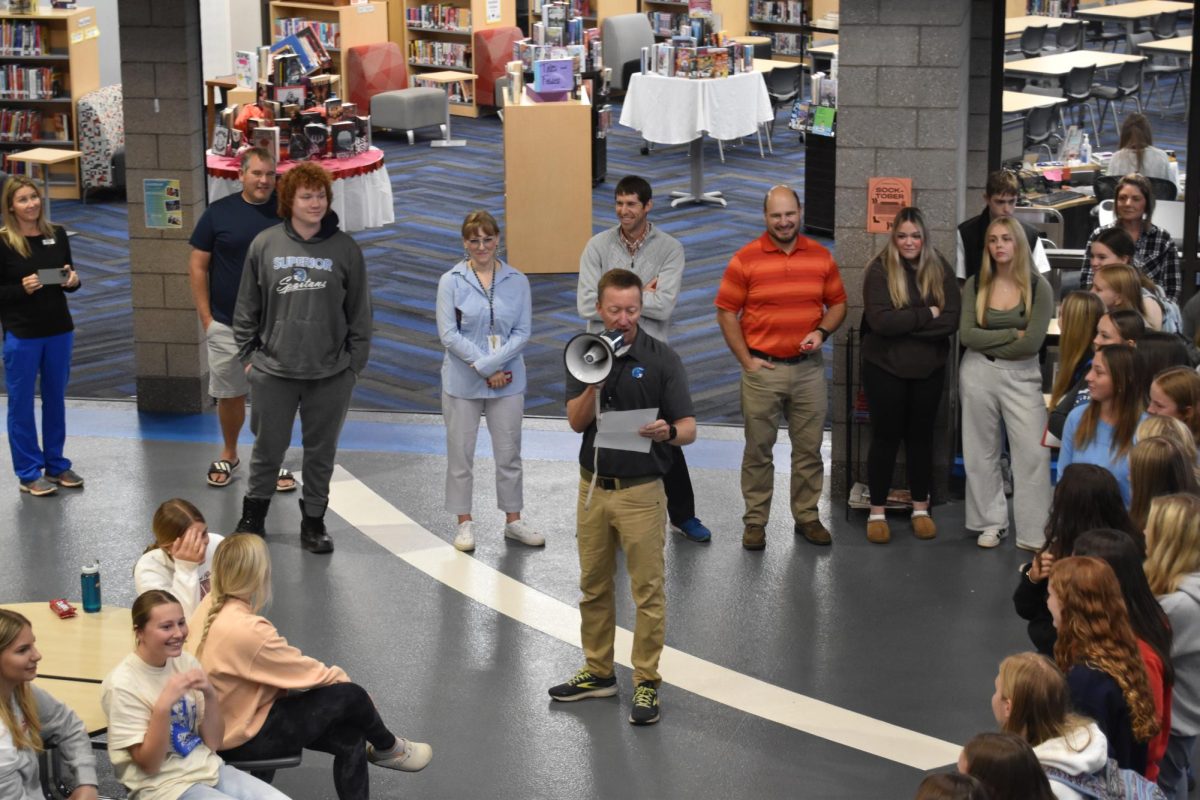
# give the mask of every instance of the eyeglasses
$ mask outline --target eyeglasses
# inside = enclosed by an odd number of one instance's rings
[[[485,247],[491,247],[497,243],[499,237],[493,236],[488,236],[490,237],[468,239],[464,242],[469,246],[474,248]]]

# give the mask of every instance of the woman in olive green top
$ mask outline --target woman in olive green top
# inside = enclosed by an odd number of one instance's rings
[[[987,229],[983,259],[979,274],[968,279],[963,288],[960,327],[960,342],[967,350],[960,367],[963,454],[966,474],[966,528],[979,532],[977,543],[984,548],[996,547],[1007,532],[1009,515],[999,467],[1006,433],[1012,463],[1015,524],[1018,548],[1036,551],[1043,545],[1051,493],[1048,449],[1040,444],[1047,420],[1038,356],[1053,310],[1053,290],[1045,279],[1033,271],[1027,242],[1018,222],[1009,216],[994,220]]]

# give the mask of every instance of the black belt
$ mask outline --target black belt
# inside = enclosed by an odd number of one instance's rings
[[[600,476],[596,478],[598,488],[608,491],[613,491],[631,488],[660,480],[661,476],[657,475],[617,478]],[[590,483],[594,474],[581,466],[581,476],[583,480]]]
[[[749,353],[753,356],[767,362],[789,365],[799,363],[808,358],[808,354],[800,354],[790,357],[777,357],[758,350],[749,349]]]

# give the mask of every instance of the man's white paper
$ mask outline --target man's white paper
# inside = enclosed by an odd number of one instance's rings
[[[597,433],[594,444],[597,447],[646,453],[650,451],[652,440],[637,434],[640,428],[655,421],[658,413],[656,408],[647,408],[621,411],[610,411],[602,413],[598,421]]]

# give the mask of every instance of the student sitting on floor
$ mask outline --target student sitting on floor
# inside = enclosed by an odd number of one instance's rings
[[[972,776],[958,773],[942,772],[927,776],[918,787],[914,800],[990,800],[990,796],[983,784]]]
[[[1086,377],[1091,365],[1094,351],[1093,344],[1098,332],[1097,327],[1106,310],[1101,299],[1091,292],[1072,291],[1062,300],[1059,313],[1060,336],[1059,341],[1059,363],[1048,406],[1050,411],[1047,429],[1056,438],[1060,440],[1067,416],[1078,405],[1086,403],[1088,399]]]
[[[162,503],[155,513],[152,524],[155,540],[134,565],[135,590],[139,595],[154,588],[169,591],[179,600],[186,616],[190,616],[210,590],[212,557],[223,536],[209,533],[203,514],[188,500],[177,498]]]
[[[1150,415],[1171,417],[1185,423],[1188,428],[1194,443],[1200,441],[1200,374],[1191,368],[1179,366],[1166,369],[1156,374],[1149,387],[1149,399],[1147,410]]]
[[[1010,733],[982,733],[971,739],[964,748],[958,760],[958,771],[976,778],[987,788],[987,796],[993,800],[1055,800],[1050,783],[1030,745],[1021,737]]]
[[[1146,333],[1146,328],[1144,320],[1136,311],[1128,309],[1109,311],[1098,321],[1096,337],[1093,341],[1093,349],[1097,350],[1102,347],[1114,344],[1125,344],[1131,347],[1136,347],[1138,342]]]
[[[196,651],[215,686],[222,713],[229,723],[220,746],[222,756],[232,761],[277,758],[291,755],[304,748],[333,754],[334,785],[339,800],[355,800],[369,796],[368,762],[391,769],[414,772],[425,768],[433,757],[430,745],[398,738],[386,728],[371,697],[339,667],[329,666],[302,653],[287,642],[267,619],[257,614],[270,599],[270,560],[265,540],[254,534],[237,534],[226,539],[217,550],[213,565],[213,591],[192,617],[196,627],[203,629]]]
[[[8,800],[43,800],[39,771],[38,756],[48,744],[56,746],[62,760],[73,774],[74,789],[66,800],[96,800],[98,783],[95,762],[88,734],[78,715],[31,682],[37,677],[37,665],[41,658],[29,620],[17,612],[0,608],[0,723],[0,796]]]

